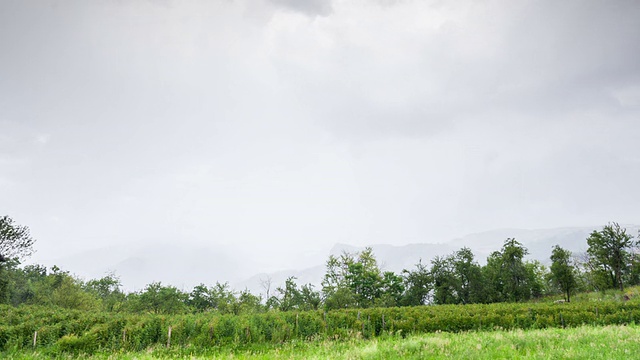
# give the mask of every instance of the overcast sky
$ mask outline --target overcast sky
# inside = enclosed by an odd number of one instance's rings
[[[303,252],[328,250],[336,241],[351,244],[441,242],[469,233],[498,228],[542,228],[640,222],[640,4],[636,1],[602,1],[248,0],[95,0],[0,0],[0,212],[31,228],[40,259],[107,246],[133,246],[170,241],[244,250],[248,259],[266,257],[275,267],[292,265]]]

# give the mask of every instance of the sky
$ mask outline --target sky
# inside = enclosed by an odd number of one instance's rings
[[[239,253],[259,270],[303,266],[306,252],[327,252],[336,242],[355,245],[442,242],[470,233],[499,228],[546,228],[640,221],[640,8],[638,1],[457,0],[205,0],[4,0],[0,2],[0,212],[29,227],[36,240],[36,261],[113,246],[125,249],[168,243],[203,246]]]

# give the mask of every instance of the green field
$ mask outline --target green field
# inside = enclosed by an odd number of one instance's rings
[[[452,305],[297,312],[274,312],[238,315],[223,315],[207,313],[175,315],[93,312],[36,306],[0,306],[0,357],[12,359],[79,358],[104,359],[189,358],[251,358],[260,359],[319,358],[369,359],[410,358],[596,358],[629,358],[640,351],[640,299],[633,288],[631,300],[626,301],[616,291],[609,294],[584,294],[578,302],[557,304],[553,302]],[[33,344],[37,332],[37,342]]]
[[[360,339],[353,339],[346,341],[294,341],[279,345],[239,348],[223,347],[199,352],[185,348],[165,349],[161,347],[141,352],[112,352],[81,356],[68,354],[55,356],[64,359],[78,358],[91,359],[171,359],[175,358],[196,359],[383,359],[545,359],[630,359],[640,354],[640,326],[630,325],[628,326],[586,326],[568,329],[556,329],[469,332],[459,333],[449,333],[443,332],[411,336],[404,338],[397,335],[368,340]],[[8,359],[41,359],[50,358],[49,353],[22,351],[17,353],[8,353],[2,354]]]

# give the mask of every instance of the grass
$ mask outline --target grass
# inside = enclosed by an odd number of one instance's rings
[[[603,291],[599,291],[583,292],[571,295],[571,302],[578,303],[587,302],[610,301],[624,301],[624,297],[631,298],[640,298],[640,286],[625,287],[624,292],[614,289],[610,289]],[[537,299],[532,300],[533,303],[546,302],[552,302],[565,299],[561,293],[556,295],[552,295]]]
[[[8,359],[45,359],[55,357],[62,359],[82,358],[94,360],[103,359],[201,359],[630,359],[640,354],[640,326],[630,325],[628,326],[607,326],[599,327],[589,326],[567,329],[558,329],[470,332],[456,334],[443,332],[411,336],[404,338],[398,335],[379,338],[371,340],[353,339],[346,341],[295,341],[276,346],[259,346],[243,348],[218,348],[199,352],[188,347],[169,349],[159,348],[137,353],[100,353],[92,356],[58,355],[39,352],[24,352],[2,354]]]

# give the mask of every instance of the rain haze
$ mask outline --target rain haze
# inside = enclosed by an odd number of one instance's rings
[[[178,256],[192,256],[206,263],[207,258],[230,271],[172,269],[188,283],[220,281],[322,263],[333,245],[442,243],[467,234],[502,228],[536,229],[640,222],[640,6],[637,1],[464,1],[363,0],[53,1],[5,0],[0,5],[0,212],[31,228],[38,252],[29,260],[50,266],[70,258],[119,252],[132,263],[140,253],[167,250]],[[95,276],[90,264],[70,268],[80,276]]]

